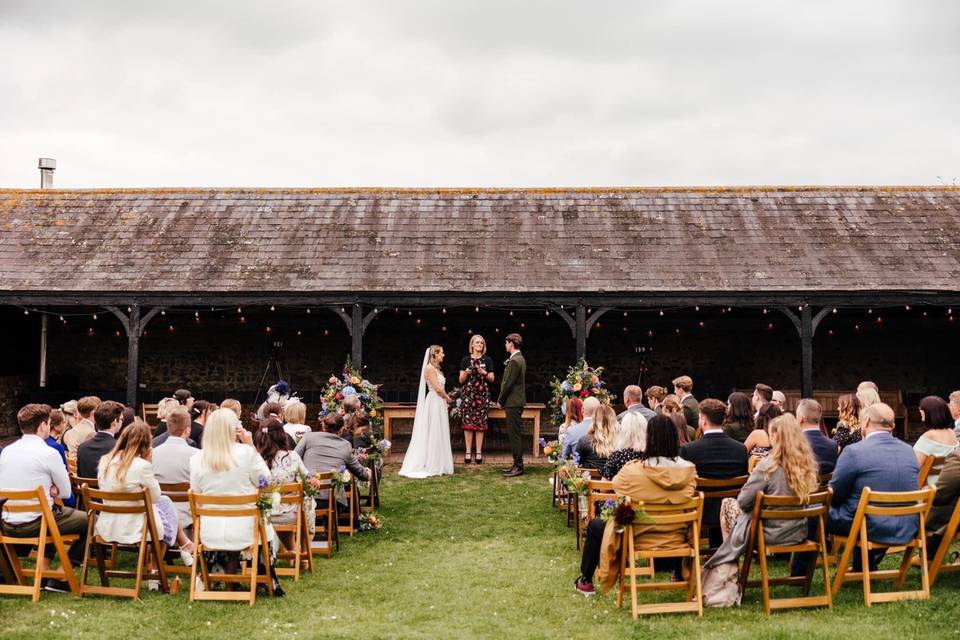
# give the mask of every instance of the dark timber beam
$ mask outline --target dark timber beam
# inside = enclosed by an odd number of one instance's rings
[[[800,389],[802,398],[813,398],[813,341],[817,329],[822,320],[831,312],[831,308],[826,307],[814,314],[812,307],[808,304],[804,304],[799,309],[799,316],[787,307],[779,307],[778,310],[782,313],[792,322],[800,337],[801,345],[801,379]]]
[[[346,307],[330,307],[344,322],[351,339],[351,365],[358,369],[362,369],[363,349],[363,336],[366,329],[379,312],[378,307],[364,315],[362,306],[358,303],[352,303],[348,314]]]
[[[575,320],[576,359],[585,358],[587,330],[586,307],[581,303],[576,305]]]
[[[140,339],[144,330],[152,318],[162,311],[163,307],[154,307],[143,313],[140,305],[134,304],[129,307],[128,313],[124,313],[121,309],[115,306],[109,306],[105,308],[119,318],[124,327],[128,340],[127,378],[126,405],[136,409],[138,398],[140,354]]]

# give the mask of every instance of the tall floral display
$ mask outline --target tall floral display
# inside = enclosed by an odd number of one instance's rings
[[[552,397],[550,405],[552,422],[556,425],[562,424],[564,420],[564,407],[567,400],[576,397],[583,400],[591,396],[595,397],[603,403],[611,403],[615,397],[609,392],[601,378],[603,371],[602,367],[591,368],[582,357],[575,365],[569,368],[564,378],[555,378],[551,381]]]
[[[331,376],[323,393],[321,409],[321,416],[337,412],[346,397],[353,395],[358,397],[364,410],[370,421],[371,426],[376,433],[382,433],[382,408],[383,402],[378,393],[380,385],[374,384],[363,378],[360,370],[353,368],[350,360],[348,359],[339,377]]]

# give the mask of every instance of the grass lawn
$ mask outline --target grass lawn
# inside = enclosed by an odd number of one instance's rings
[[[145,592],[143,602],[45,593],[37,606],[24,599],[0,597],[0,638],[153,638],[191,640],[205,638],[588,638],[823,638],[831,640],[960,636],[960,573],[941,577],[930,601],[885,604],[865,609],[858,586],[848,585],[836,600],[834,610],[810,610],[779,613],[768,619],[762,612],[759,590],[749,590],[742,607],[730,610],[706,610],[703,620],[687,613],[631,621],[629,606],[619,611],[611,594],[587,599],[572,590],[579,562],[572,530],[566,527],[564,514],[551,508],[547,469],[533,469],[520,479],[504,480],[490,464],[451,476],[411,482],[389,474],[383,485],[385,528],[343,540],[341,552],[331,559],[318,558],[316,572],[297,583],[285,578],[286,599],[260,598],[255,607],[232,603],[188,603],[186,589],[174,597]]]

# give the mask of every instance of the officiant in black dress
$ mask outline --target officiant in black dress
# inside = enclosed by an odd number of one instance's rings
[[[462,427],[465,441],[465,464],[470,464],[473,446],[474,434],[476,434],[476,455],[475,460],[478,465],[483,462],[482,452],[484,435],[488,428],[489,385],[495,378],[492,359],[487,354],[485,339],[477,333],[470,340],[468,347],[468,355],[461,360],[459,378],[461,386],[459,395]]]

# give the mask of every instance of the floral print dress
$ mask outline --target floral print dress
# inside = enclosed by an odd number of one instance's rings
[[[467,356],[461,361],[461,371],[468,371],[468,377],[460,390],[460,406],[462,417],[462,429],[469,431],[485,432],[488,428],[489,385],[484,375],[493,371],[493,364],[492,359],[486,356],[479,358]],[[485,368],[485,374],[480,366]]]

